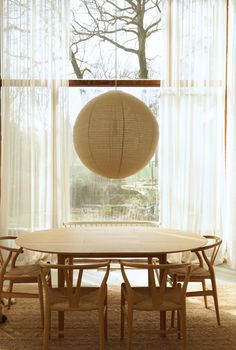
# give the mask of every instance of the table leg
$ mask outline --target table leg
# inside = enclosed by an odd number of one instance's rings
[[[166,331],[166,312],[164,311],[160,311],[160,331]],[[167,262],[167,254],[162,254],[158,257],[159,259],[159,263],[162,264],[166,264]],[[162,281],[163,276],[163,272],[161,269],[160,271],[160,281]],[[166,335],[163,333],[161,333],[161,337],[165,337]]]
[[[151,272],[149,270],[148,273],[148,285],[151,286],[151,277],[150,276]],[[152,257],[148,257],[148,264],[152,264]]]
[[[58,313],[58,329],[59,331],[63,331],[64,329],[64,312],[60,311]],[[59,271],[58,269],[58,287],[64,287],[64,280],[63,271]],[[65,264],[65,256],[61,254],[58,254],[58,264]],[[59,333],[59,338],[64,338],[64,335],[61,333]]]
[[[2,307],[0,304],[0,323],[4,323],[7,319],[7,317],[3,314],[2,313]],[[0,297],[0,301],[1,303],[1,299]]]

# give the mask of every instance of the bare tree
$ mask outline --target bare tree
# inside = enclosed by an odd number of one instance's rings
[[[148,62],[151,58],[147,56],[147,42],[153,34],[160,30],[161,18],[161,0],[81,0],[79,8],[72,10],[73,17],[72,28],[72,50],[74,62],[73,66],[76,73],[80,64],[80,60],[78,59],[78,55],[81,45],[95,37],[112,45],[118,49],[135,55],[138,59],[139,71],[136,78],[144,79],[148,78]],[[81,20],[81,13],[84,13],[84,21]],[[76,63],[78,67],[76,71]]]

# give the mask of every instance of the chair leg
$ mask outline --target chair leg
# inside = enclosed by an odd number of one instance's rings
[[[44,307],[43,294],[43,290],[41,278],[39,275],[38,280],[38,286],[39,296],[40,308],[41,318],[42,324],[42,328],[44,328]]]
[[[123,340],[124,338],[124,315],[125,309],[124,311],[125,307],[125,299],[123,289],[122,284],[121,287],[121,307],[120,312],[121,310],[120,321],[120,339]]]
[[[133,310],[129,308],[128,310],[127,319],[127,350],[132,350],[132,341],[133,325]]]
[[[43,350],[48,350],[49,344],[50,333],[51,319],[51,312],[49,308],[50,307],[46,305],[44,315],[44,322],[43,339]]]
[[[105,341],[104,336],[105,331],[104,326],[104,321],[105,323],[104,317],[105,317],[104,313],[104,309],[103,308],[99,308],[98,312],[99,316],[99,345],[100,343],[99,348],[101,350],[105,349],[104,348]]]
[[[186,306],[180,311],[181,315],[181,330],[183,346],[183,350],[186,350],[187,349],[186,345],[187,347],[186,340],[187,342],[186,331]]]
[[[108,309],[107,298],[107,292],[106,295],[104,303],[104,336],[107,341],[108,337],[108,318],[107,314],[108,312],[107,307]]]
[[[177,332],[178,330],[177,335],[178,339],[181,339],[182,331],[182,315],[180,310],[177,310]]]
[[[205,280],[202,280],[202,286],[203,292],[205,292],[207,288],[206,289],[206,285]],[[205,308],[208,308],[207,297],[205,294],[203,295],[204,299]]]
[[[9,283],[8,292],[10,292],[11,293],[13,289],[13,283],[11,280]],[[8,306],[7,306],[9,310],[11,306],[11,297],[9,297],[8,300]]]
[[[175,318],[175,311],[174,309],[171,313],[171,328],[174,328]],[[174,275],[173,277],[173,281],[172,285],[174,289],[177,285],[177,275]]]
[[[218,298],[217,293],[217,289],[215,279],[212,279],[212,284],[213,296],[215,308],[216,316],[217,320],[217,324],[220,325],[221,325],[220,318],[219,309]]]

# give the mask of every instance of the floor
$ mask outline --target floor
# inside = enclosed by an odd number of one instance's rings
[[[217,281],[218,283],[227,284],[236,284],[236,271],[231,268],[225,263],[217,266],[215,266],[215,270]]]

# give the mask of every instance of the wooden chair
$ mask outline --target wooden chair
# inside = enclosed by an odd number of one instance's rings
[[[39,298],[40,304],[40,308],[42,324],[43,325],[44,318],[43,311],[43,296],[41,279],[40,274],[40,266],[35,264],[31,265],[17,265],[17,259],[22,252],[23,254],[23,249],[16,246],[16,244],[14,248],[14,242],[17,237],[13,236],[0,236],[0,250],[1,254],[0,265],[0,301],[3,297],[8,299],[8,308],[12,307],[11,306],[11,298]],[[32,293],[26,290],[28,288],[25,284],[31,284],[36,282],[38,286],[38,293]],[[13,287],[17,284],[22,284],[24,286],[24,291],[15,291]],[[8,286],[5,286],[7,282]]]
[[[47,350],[49,345],[51,316],[52,311],[68,312],[98,310],[99,326],[100,350],[104,349],[104,341],[107,337],[107,281],[109,273],[110,261],[100,261],[96,263],[75,265],[64,265],[40,264],[41,272],[41,276],[45,293],[44,313],[45,317],[44,322],[43,349]],[[96,270],[101,267],[105,268],[103,277],[99,286],[85,286],[83,282],[83,273],[87,270]],[[51,271],[56,268],[57,273],[62,273],[64,277],[65,283],[65,287],[53,287],[49,282],[47,278],[47,270],[49,267]],[[64,329],[58,333],[60,334],[65,332]],[[77,277],[75,277],[77,271]]]
[[[217,291],[216,281],[215,274],[213,266],[221,244],[222,243],[222,239],[216,236],[210,235],[203,236],[208,239],[208,244],[202,248],[191,251],[197,256],[197,263],[191,264],[191,270],[189,280],[189,282],[198,282],[202,284],[202,290],[188,291],[186,292],[187,297],[203,296],[204,298],[205,307],[208,308],[207,300],[207,296],[212,296],[214,300],[215,309],[217,321],[218,325],[220,325],[220,318]],[[178,282],[182,282],[185,277],[184,271],[179,267],[177,268],[172,268],[169,273],[173,286],[176,286]],[[210,280],[211,284],[211,289],[207,288],[206,284],[206,280]],[[172,316],[172,323],[174,322]]]
[[[167,279],[170,268],[176,268],[180,265],[172,264],[163,264],[159,265],[149,264],[135,264],[120,260],[121,270],[124,281],[121,286],[121,339],[124,339],[124,325],[125,317],[127,320],[127,348],[128,350],[132,349],[132,337],[133,315],[134,311],[169,311],[178,310],[178,329],[169,328],[159,332],[162,333],[171,333],[176,332],[179,338],[183,336],[183,349],[186,349],[186,308],[185,301],[186,292],[190,269],[190,264],[181,264],[180,266],[186,271],[184,285],[179,284],[174,287],[167,287]],[[129,267],[146,270],[148,283],[144,286],[135,286],[131,283],[127,272]],[[159,270],[160,282],[158,280],[156,276],[155,270]]]

